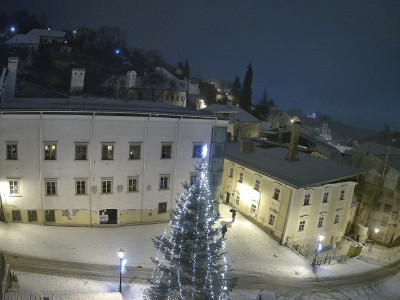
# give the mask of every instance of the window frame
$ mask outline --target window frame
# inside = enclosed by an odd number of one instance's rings
[[[139,192],[138,185],[139,187],[139,177],[137,176],[128,176],[127,181],[127,192],[130,193],[135,192]],[[131,189],[131,186],[134,187],[136,189]],[[135,181],[135,184],[133,185],[133,181]],[[132,181],[132,185],[131,185],[131,181]]]
[[[228,176],[229,178],[233,178],[234,171],[233,166],[231,169],[230,167],[229,175]]]
[[[102,142],[101,145],[101,160],[110,161],[110,160],[114,160],[115,146],[115,142]],[[112,147],[111,151],[111,155],[110,156],[110,151],[109,147]],[[105,149],[105,147],[107,147],[106,152],[104,151]]]
[[[48,160],[52,161],[53,160],[57,160],[57,142],[44,142],[44,160]],[[45,150],[47,149],[45,148],[49,146],[51,146],[52,149],[54,146],[54,149]]]
[[[330,195],[329,191],[324,191],[323,197],[322,199],[322,203],[328,203],[329,197],[329,193]]]
[[[341,215],[337,213],[335,216],[334,220],[334,224],[338,224],[339,222],[340,216]]]
[[[306,220],[300,220],[298,230],[300,232],[305,231]]]
[[[250,214],[254,216],[256,216],[257,210],[258,205],[254,203],[251,203],[250,208]]]
[[[270,226],[274,226],[275,221],[276,217],[275,215],[271,213],[270,216],[268,223]]]
[[[256,190],[256,191],[260,192],[261,184],[261,179],[256,179],[255,181],[254,190]]]
[[[57,179],[45,179],[45,196],[57,196],[58,194],[57,187],[58,189]],[[53,187],[51,185],[53,182],[54,184],[54,190]],[[50,191],[48,190],[52,191],[54,192],[48,193]],[[49,188],[49,184],[50,185],[50,189]]]
[[[161,154],[160,159],[172,159],[173,143],[162,143],[161,146]],[[164,151],[164,149],[168,149],[169,147],[169,151]]]
[[[11,197],[20,196],[21,194],[21,189],[20,180],[16,179],[10,179],[8,180],[9,184],[9,194]],[[16,185],[16,191],[18,192],[12,192],[12,184],[14,188]]]
[[[87,190],[88,192],[87,185],[87,179],[83,178],[76,178],[75,181],[75,194],[76,196],[80,196],[87,195]],[[80,191],[78,194],[78,191],[79,189],[82,190],[82,187],[78,188],[79,183],[83,183],[82,182],[84,183],[84,192]]]
[[[169,190],[170,188],[170,175],[166,174],[162,174],[164,175],[160,175],[159,180],[159,190]],[[166,185],[165,183],[166,180]]]
[[[37,222],[38,220],[37,214],[37,210],[28,210],[27,212],[28,218],[28,222]]]
[[[88,143],[75,143],[75,151],[74,160],[77,161],[87,161],[88,159]],[[80,147],[84,147],[85,149],[84,158],[78,158],[78,153],[77,148]],[[81,154],[81,151],[80,152]]]
[[[345,190],[343,189],[341,189],[339,199],[339,201],[346,200],[344,199],[345,197]]]
[[[319,216],[317,228],[321,228],[324,227],[324,216],[321,216],[320,218]]]
[[[12,221],[15,222],[22,222],[22,219],[21,210],[12,210]]]
[[[311,205],[310,201],[311,197],[311,193],[308,193],[304,195],[304,199],[303,206],[307,206]]]
[[[140,160],[141,158],[141,149],[142,143],[134,142],[130,143],[129,144],[129,160]],[[136,152],[132,152],[131,148],[133,147],[138,147],[138,155]]]
[[[160,214],[168,213],[167,212],[167,206],[168,208],[167,202],[162,202],[158,203],[158,209],[157,213]]]
[[[238,181],[239,183],[243,183],[244,173],[243,172],[239,172]]]
[[[6,160],[18,160],[18,143],[16,142],[6,142]],[[12,149],[9,147],[13,147],[11,146],[15,146],[15,148],[13,152]]]
[[[204,143],[193,143],[192,158],[202,158],[202,153],[204,145]]]
[[[53,209],[49,210],[45,210],[45,222],[56,222],[55,214],[55,210]],[[50,219],[49,221],[49,217],[52,217],[51,221]]]
[[[113,178],[101,178],[101,194],[107,194],[105,195],[113,194]],[[110,182],[109,186],[109,190],[108,191],[108,186],[106,183],[106,189],[104,189],[104,183],[109,181]]]
[[[274,193],[272,197],[272,199],[277,200],[275,201],[279,201],[280,199],[281,193],[281,189],[280,189],[276,187],[275,188]],[[277,197],[276,199],[276,195],[278,195]]]

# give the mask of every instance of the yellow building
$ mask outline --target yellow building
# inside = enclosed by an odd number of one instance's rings
[[[346,165],[302,153],[291,156],[288,155],[288,149],[278,147],[264,149],[248,142],[241,143],[226,144],[221,194],[224,202],[229,204],[262,228],[282,244],[286,243],[289,238],[311,250],[316,248],[320,236],[324,236],[323,247],[329,247],[334,243],[341,240],[351,219],[352,201],[356,178],[362,171]],[[291,162],[287,157],[293,157]]]

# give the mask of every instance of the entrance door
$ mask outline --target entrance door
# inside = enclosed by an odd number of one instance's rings
[[[116,209],[105,209],[99,211],[99,223],[102,224],[118,224],[118,210]]]
[[[230,197],[230,193],[228,191],[226,194],[226,202],[228,205]]]

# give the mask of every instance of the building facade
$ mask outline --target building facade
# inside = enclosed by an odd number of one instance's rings
[[[122,111],[118,112],[90,111],[86,110],[66,112],[62,110],[40,111],[32,110],[3,110],[0,119],[0,194],[3,214],[6,222],[21,222],[25,223],[96,226],[104,224],[129,224],[165,221],[169,219],[169,211],[174,208],[177,194],[183,192],[182,182],[192,182],[197,174],[195,167],[201,159],[201,149],[204,144],[214,151],[213,136],[218,147],[224,144],[224,140],[215,138],[215,131],[226,131],[226,122],[216,120],[210,115],[188,115],[183,112],[171,114]],[[217,175],[221,178],[222,169],[215,167]]]

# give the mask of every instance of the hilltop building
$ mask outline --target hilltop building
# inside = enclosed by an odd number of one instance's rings
[[[21,51],[21,50],[29,52],[37,52],[40,46],[48,46],[48,45],[52,46],[61,44],[64,40],[65,32],[56,30],[46,29],[33,29],[25,34],[17,34],[7,41],[6,40],[6,44],[10,50],[15,51]]]

